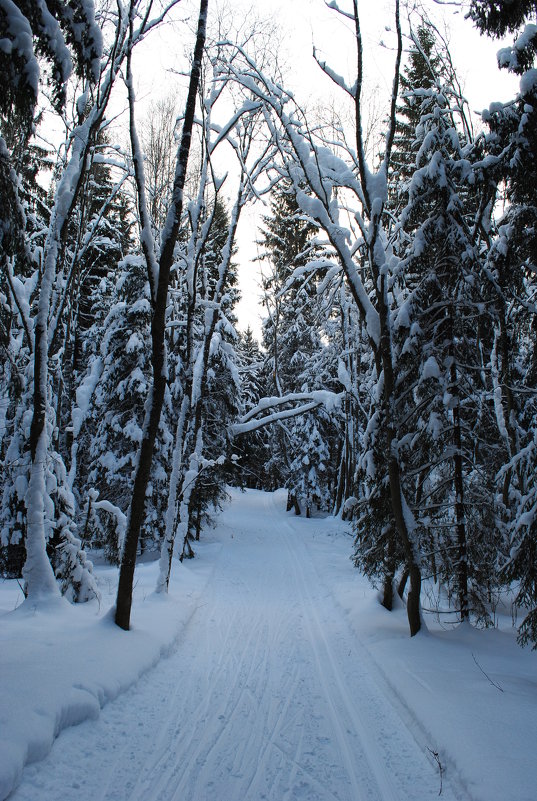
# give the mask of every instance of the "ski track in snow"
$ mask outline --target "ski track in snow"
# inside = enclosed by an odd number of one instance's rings
[[[236,498],[223,520],[232,534],[221,550],[207,591],[173,653],[123,695],[103,709],[100,718],[63,732],[45,761],[26,768],[22,783],[11,797],[12,801],[190,801],[423,801],[438,797],[440,776],[400,718],[366,650],[352,634],[308,548],[309,531],[319,530],[319,521],[296,521],[282,511],[282,496],[254,493]],[[456,797],[444,781],[442,799],[452,801]]]

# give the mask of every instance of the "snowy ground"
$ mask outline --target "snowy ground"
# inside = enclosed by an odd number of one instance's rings
[[[425,801],[440,796],[448,801],[535,801],[537,797],[536,721],[537,717],[537,654],[519,649],[512,631],[436,630],[409,640],[403,609],[387,614],[349,560],[351,540],[340,521],[296,518],[284,512],[284,495],[236,491],[215,532],[207,532],[196,560],[175,569],[171,597],[166,601],[151,594],[157,566],[143,564],[137,569],[133,632],[118,631],[105,613],[114,599],[115,570],[99,571],[104,602],[75,608],[62,604],[54,610],[15,609],[20,592],[13,581],[0,586],[0,799],[19,781],[23,763],[28,762],[12,801],[299,801]]]

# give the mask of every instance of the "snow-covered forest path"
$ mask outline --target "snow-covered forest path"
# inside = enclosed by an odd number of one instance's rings
[[[222,518],[226,541],[215,557],[215,568],[204,595],[172,654],[141,679],[136,686],[105,707],[97,721],[88,722],[62,733],[46,760],[28,767],[12,801],[219,801],[299,801],[425,801],[439,796],[439,773],[402,721],[369,655],[351,631],[323,575],[322,550],[312,547],[323,521],[296,519],[284,512],[284,496],[251,492],[238,496]],[[452,801],[455,797],[444,781],[442,799]]]

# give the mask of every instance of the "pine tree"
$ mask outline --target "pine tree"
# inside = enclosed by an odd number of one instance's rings
[[[472,0],[470,4],[470,10],[468,15],[474,22],[481,32],[486,33],[494,37],[504,36],[508,31],[513,32],[519,30],[529,16],[535,13],[535,5],[533,0],[520,0],[508,3],[497,0]]]
[[[269,270],[263,282],[266,306],[268,314],[263,323],[263,345],[267,355],[265,370],[265,392],[268,396],[303,391],[307,383],[305,372],[311,358],[320,345],[319,326],[316,316],[316,278],[313,272],[304,280],[293,280],[294,271],[305,268],[315,255],[313,238],[316,228],[303,219],[289,182],[284,182],[273,194],[271,202],[271,215],[264,218],[264,227],[260,243],[265,249],[264,257],[269,263]],[[299,478],[293,474],[292,464],[302,464],[299,448],[307,446],[302,434],[299,441],[293,434],[293,429],[277,423],[268,434],[269,459],[265,467],[270,487],[284,486],[288,487],[290,500],[298,513],[300,508],[297,493]]]
[[[264,357],[249,325],[244,332],[239,334],[239,339],[237,347],[238,367],[240,382],[240,393],[243,410],[246,412],[255,407],[264,394],[264,389],[262,372],[264,363]],[[235,474],[235,482],[242,486],[260,489],[265,488],[267,481],[264,467],[268,461],[267,432],[261,428],[240,437],[234,444],[234,451],[239,457]]]
[[[130,256],[107,277],[108,284],[113,284],[114,293],[108,314],[88,332],[88,336],[100,344],[101,375],[94,391],[92,406],[82,436],[78,468],[77,490],[83,506],[91,489],[96,490],[98,501],[106,501],[126,514],[130,497],[144,417],[144,409],[148,392],[151,372],[147,343],[150,332],[151,310],[148,285],[143,264],[138,257]],[[158,547],[162,531],[168,469],[165,456],[171,445],[170,437],[162,431],[147,496],[147,513],[141,539],[141,548]],[[120,548],[117,538],[116,519],[104,510],[97,515],[101,521],[94,546],[103,547],[108,558],[118,563]],[[98,538],[104,532],[104,542]]]
[[[415,135],[421,116],[421,104],[414,90],[427,90],[443,79],[443,72],[441,60],[437,50],[437,41],[431,27],[426,24],[420,24],[413,38],[413,44],[410,48],[407,61],[401,74],[401,97],[397,109],[396,127],[389,174],[390,188],[389,202],[391,206],[395,205],[401,208],[401,201],[404,205],[404,194],[416,167],[416,159],[419,143]]]
[[[295,446],[294,457],[291,462],[290,467],[291,478],[290,485],[293,495],[298,501],[308,518],[315,509],[330,510],[332,500],[329,485],[327,478],[330,462],[330,454],[325,437],[325,433],[322,429],[318,417],[309,413],[294,419],[290,428],[292,441]]]
[[[68,465],[72,441],[70,421],[78,383],[85,374],[98,345],[88,337],[88,332],[98,317],[107,313],[102,304],[109,305],[112,300],[104,298],[102,288],[113,286],[118,265],[129,253],[133,246],[131,233],[132,219],[129,202],[121,180],[114,180],[110,166],[106,162],[109,149],[108,138],[100,131],[92,151],[91,163],[84,177],[84,186],[70,222],[66,252],[68,280],[71,290],[63,311],[61,335],[58,335],[60,355],[55,361],[56,413],[58,436],[58,449]]]
[[[200,359],[205,363],[199,395],[188,421],[186,443],[190,436],[193,442],[200,432],[204,465],[198,476],[189,488],[188,529],[186,555],[193,556],[193,551],[190,542],[199,538],[202,527],[212,522],[211,511],[220,508],[227,495],[225,488],[230,478],[231,443],[227,435],[227,428],[240,412],[240,389],[235,348],[236,339],[234,305],[240,298],[237,286],[237,265],[233,260],[234,248],[228,257],[225,253],[230,229],[229,215],[222,201],[217,197],[200,225],[210,222],[210,228],[205,239],[201,239],[202,244],[196,264],[194,293],[185,301],[191,316],[190,335],[183,343],[180,359],[185,364]],[[218,318],[211,330],[207,329],[207,312],[212,307],[218,307]],[[227,263],[224,282],[220,281],[223,262]],[[200,369],[199,364],[193,372]]]
[[[304,286],[299,288],[299,283],[290,282],[294,271],[307,265],[314,256],[311,240],[317,229],[302,218],[294,195],[288,181],[272,193],[271,215],[263,218],[264,227],[259,244],[266,250],[263,258],[269,261],[270,269],[262,284],[271,307],[263,328],[263,344],[270,361],[274,394],[284,394],[296,388],[296,378],[308,353],[309,343],[301,341],[303,337],[308,337],[313,320],[314,310],[309,303],[315,296],[315,283],[312,279]],[[303,323],[300,327],[294,324],[297,312],[302,315]]]
[[[41,68],[45,67],[53,106],[59,113],[64,106],[67,80],[74,65],[78,75],[95,80],[98,74],[102,43],[101,31],[95,21],[93,5],[82,0],[74,0],[68,6],[55,1],[22,0],[16,4],[10,3],[0,9],[0,37],[6,43],[0,54],[0,72],[3,77],[0,88],[0,219],[2,223],[0,238],[0,255],[17,255],[23,261],[27,259],[25,242],[21,235],[25,228],[25,217],[19,192],[19,181],[13,179],[13,169],[16,176],[27,175],[28,160],[24,157],[34,130]],[[16,130],[17,136],[10,136]]]
[[[495,311],[494,340],[491,356],[497,426],[500,441],[503,445],[504,465],[498,472],[498,516],[505,526],[507,543],[496,562],[503,578],[517,587],[516,602],[529,610],[519,629],[519,642],[537,647],[537,572],[536,568],[537,490],[535,479],[536,446],[535,439],[535,405],[532,399],[537,385],[535,335],[537,328],[532,302],[535,292],[535,268],[537,264],[536,212],[537,160],[537,90],[534,67],[537,50],[537,36],[534,23],[535,5],[529,1],[509,4],[479,0],[473,0],[469,15],[481,31],[494,37],[503,36],[509,31],[517,35],[513,45],[498,51],[499,66],[520,76],[520,94],[510,103],[493,105],[484,116],[490,132],[483,139],[484,155],[493,157],[483,174],[493,187],[503,186],[507,203],[495,229],[490,232],[486,265],[490,281],[490,297]]]
[[[391,510],[392,502],[383,434],[389,422],[383,396],[376,387],[378,366],[370,359],[360,383],[369,387],[369,399],[363,404],[368,411],[368,421],[363,431],[359,457],[357,463],[358,503],[356,509],[354,563],[376,584],[382,584],[382,603],[387,609],[392,609],[395,573],[398,569],[405,575],[405,552],[398,540],[396,524]],[[401,214],[408,205],[410,188],[426,132],[422,124],[423,100],[439,83],[443,73],[443,69],[436,38],[430,25],[423,21],[414,35],[407,62],[401,73],[401,100],[397,104],[393,145],[388,174],[387,227],[395,254],[401,259],[408,249],[411,236],[426,218],[431,209],[424,197],[412,207],[412,212],[406,211],[405,225],[401,225]],[[397,307],[403,307],[398,316],[401,321],[404,315],[404,306],[412,287],[420,284],[421,277],[407,264],[405,270],[396,270],[394,275],[391,302],[397,315]],[[404,358],[399,366],[397,393],[401,393]]]
[[[402,351],[399,395],[405,412],[398,416],[407,422],[401,436],[412,445],[404,459],[412,478],[415,517],[421,525],[424,551],[435,555],[429,566],[434,576],[440,571],[448,587],[453,586],[461,619],[468,620],[471,609],[485,620],[486,585],[484,575],[494,548],[494,512],[483,483],[483,476],[493,478],[494,460],[487,466],[485,459],[494,454],[491,420],[486,403],[479,402],[487,388],[480,379],[483,374],[483,335],[489,321],[484,318],[479,254],[472,236],[470,193],[466,190],[467,167],[461,152],[460,133],[454,128],[446,90],[434,89],[421,93],[421,124],[423,141],[409,191],[409,202],[403,214],[402,225],[410,223],[411,246],[403,261],[410,293],[399,316]],[[414,333],[404,324],[406,314],[413,323]]]

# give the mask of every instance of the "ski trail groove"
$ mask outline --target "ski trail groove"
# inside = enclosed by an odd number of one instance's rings
[[[185,628],[175,651],[141,679],[137,686],[104,708],[100,718],[64,732],[46,761],[29,767],[14,801],[145,801],[407,801],[433,801],[438,795],[438,776],[371,675],[372,662],[363,646],[351,634],[314,558],[312,532],[319,523],[292,518],[280,508],[279,501],[260,492],[237,497],[222,519],[221,536],[228,539],[215,557],[215,568],[200,605]],[[456,801],[446,782],[443,791],[443,801]]]
[[[387,775],[378,770],[378,759],[373,757],[360,723],[356,716],[351,714],[353,702],[349,695],[333,658],[313,603],[306,586],[303,569],[298,560],[294,549],[287,538],[288,553],[293,561],[296,576],[301,588],[301,602],[305,608],[310,640],[316,663],[341,753],[344,757],[348,773],[351,778],[355,801],[372,801],[371,790],[372,778],[368,777],[368,788],[363,786],[365,772],[371,772],[378,787],[383,792],[378,797],[385,801],[397,801],[397,796]],[[353,756],[348,735],[351,731],[360,737],[360,745],[367,759],[365,765],[363,758],[357,766],[356,751]],[[352,729],[347,728],[350,722]]]

